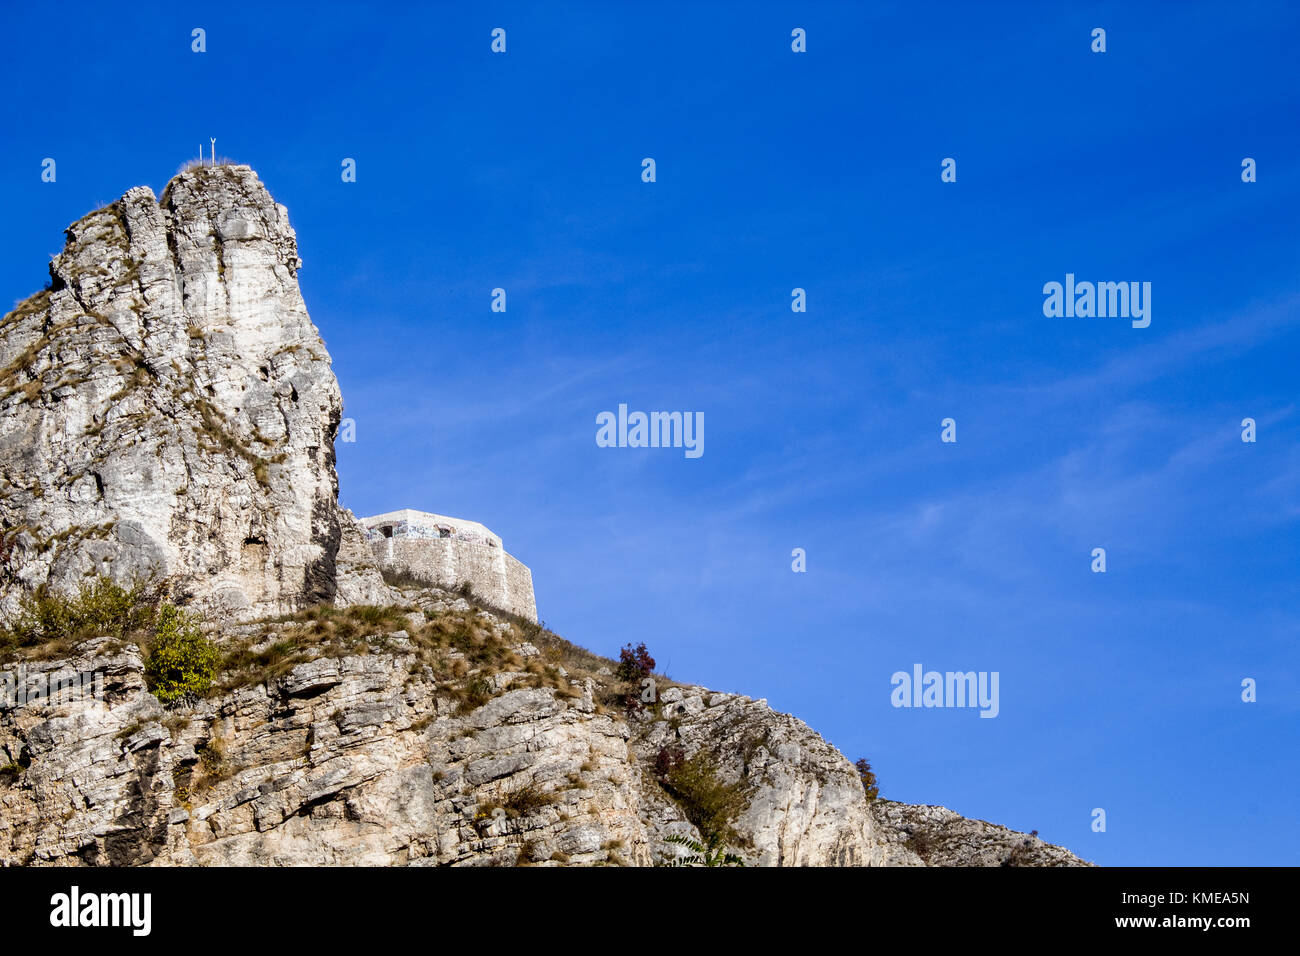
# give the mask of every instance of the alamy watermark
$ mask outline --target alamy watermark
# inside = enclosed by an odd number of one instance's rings
[[[948,672],[924,671],[921,663],[915,663],[910,674],[900,670],[891,676],[891,703],[895,708],[912,707],[979,707],[981,718],[995,718],[999,712],[999,672]]]
[[[130,929],[135,937],[149,936],[151,932],[152,894],[147,892],[116,893],[104,892],[83,892],[74,884],[67,893],[55,893],[50,899],[51,912],[49,918],[50,925],[57,928],[77,928],[82,927],[105,928],[121,927]]]
[[[69,669],[43,672],[28,676],[25,665],[19,665],[16,672],[0,672],[0,710],[7,710],[40,702],[59,704],[90,700],[102,702],[104,698],[104,673],[100,671],[78,671]]]
[[[666,448],[684,448],[685,458],[699,458],[704,454],[703,412],[628,412],[627,404],[619,404],[618,412],[602,411],[595,417],[598,428],[596,439],[597,447]]]
[[[1132,318],[1132,328],[1147,328],[1151,321],[1151,282],[1076,281],[1074,273],[1066,273],[1064,284],[1054,281],[1045,282],[1042,290],[1045,298],[1042,308],[1044,317],[1069,317]]]

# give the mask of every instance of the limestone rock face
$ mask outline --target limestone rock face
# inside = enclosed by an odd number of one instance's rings
[[[340,509],[339,516],[341,536],[336,561],[336,579],[337,591],[334,602],[341,607],[356,605],[384,606],[401,602],[401,596],[386,584],[366,541],[364,529],[350,510]]]
[[[152,575],[169,581],[175,596],[211,613],[249,615],[285,610],[335,596],[334,563],[340,537],[333,441],[341,413],[340,393],[325,348],[306,311],[295,276],[301,262],[285,208],[275,203],[252,170],[244,165],[194,169],[174,178],[159,201],[143,186],[67,228],[67,246],[51,263],[52,286],[23,303],[0,322],[0,609],[11,614],[21,591],[45,583],[72,589],[85,576],[103,573],[124,581]]]
[[[722,780],[743,783],[749,792],[748,807],[734,825],[746,847],[737,849],[759,866],[864,866],[871,857],[875,839],[862,784],[851,762],[799,719],[772,711],[764,701],[696,688],[669,688],[663,695],[663,719],[653,722],[638,744],[643,761],[650,762],[659,748],[680,746],[687,758],[703,748],[715,757]],[[683,814],[662,814],[652,830],[661,837],[681,829]]]
[[[701,838],[685,811],[656,781],[653,756],[665,745],[715,756],[720,780],[745,785],[747,806],[735,822],[736,852],[751,866],[1086,865],[1062,848],[945,810],[868,800],[849,760],[800,721],[744,696],[670,687],[659,710],[634,717],[603,707],[597,677],[568,675],[568,687],[529,686],[530,674],[496,671],[486,678],[486,701],[467,704],[439,674],[466,656],[454,650],[432,668],[405,629],[368,638],[367,653],[339,655],[325,646],[316,657],[206,700],[166,709],[146,689],[136,646],[97,638],[59,661],[28,661],[18,678],[29,694],[21,700],[12,682],[0,688],[0,798],[0,865],[650,865],[670,862],[688,851],[666,837]],[[282,640],[277,625],[229,625],[220,640],[257,639],[253,652]],[[99,696],[48,692],[61,676],[95,674]],[[416,600],[431,612],[475,613],[457,595],[428,593]],[[515,624],[480,611],[476,619],[512,643],[522,637]],[[529,642],[513,644],[525,662],[544,654]],[[425,613],[410,611],[410,628],[424,627]]]
[[[1092,865],[1062,847],[1044,842],[1035,835],[1014,831],[1000,825],[965,818],[942,806],[909,805],[886,800],[877,800],[871,804],[878,845],[874,861],[877,865],[898,866],[999,866],[1071,867]]]
[[[638,816],[640,768],[629,757],[627,723],[596,712],[589,698],[562,699],[553,688],[514,688],[510,675],[496,675],[497,696],[467,713],[439,693],[395,632],[384,652],[303,662],[281,678],[170,714],[143,687],[137,650],[112,652],[103,642],[87,645],[75,661],[29,667],[25,680],[33,684],[42,666],[106,671],[104,701],[40,701],[0,711],[0,759],[26,767],[16,778],[0,776],[0,865],[134,865],[149,864],[252,865],[383,865],[648,864],[648,838]],[[514,796],[525,812],[501,810]]]

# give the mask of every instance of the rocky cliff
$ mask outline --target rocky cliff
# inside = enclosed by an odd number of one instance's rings
[[[253,615],[286,610],[335,596],[334,562],[339,542],[333,443],[342,403],[327,353],[298,292],[296,239],[286,214],[247,166],[198,168],[175,177],[159,201],[143,186],[68,227],[66,247],[50,264],[51,284],[2,319],[0,340],[0,609],[12,613],[17,595],[42,583],[64,588],[95,572],[126,581],[151,576],[166,581],[177,597],[215,614]]]
[[[646,865],[669,863],[691,851],[668,837],[704,841],[697,824],[711,794],[676,790],[663,756],[708,757],[711,787],[740,799],[728,847],[750,866],[1082,865],[1072,854],[1030,837],[943,810],[869,800],[851,762],[800,721],[747,697],[669,684],[653,706],[628,714],[608,663],[519,618],[508,618],[432,588],[401,591],[402,607],[318,608],[284,619],[224,627],[217,633],[226,662],[218,691],[201,700],[165,709],[146,689],[139,647],[99,638],[58,660],[27,662],[21,678],[29,690],[57,685],[53,675],[75,672],[103,674],[102,700],[79,700],[61,692],[0,711],[0,839],[0,865],[198,865]]]
[[[127,581],[151,576],[172,600],[204,613],[222,663],[211,691],[164,706],[145,684],[148,634],[11,649],[0,663],[0,865],[270,864],[540,865],[673,863],[715,833],[748,865],[1081,865],[1062,848],[945,810],[869,800],[850,761],[799,720],[748,697],[662,681],[653,702],[630,705],[612,663],[567,643],[536,623],[428,586],[396,588],[384,582],[352,514],[338,509],[332,444],[342,405],[326,352],[298,294],[296,241],[285,214],[248,167],[228,166],[184,172],[156,199],[143,188],[69,226],[67,248],[51,264],[51,284],[0,322],[0,610],[10,617],[21,596],[43,585],[65,593],[100,574]]]

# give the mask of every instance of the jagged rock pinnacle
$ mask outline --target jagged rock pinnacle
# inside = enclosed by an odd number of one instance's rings
[[[342,408],[339,389],[320,335],[308,316],[295,276],[301,262],[286,209],[275,203],[251,167],[230,165],[190,169],[171,180],[159,201],[147,187],[132,188],[119,200],[69,225],[65,249],[51,262],[51,286],[22,303],[0,323],[0,610],[12,611],[20,594],[46,582],[67,589],[101,572],[123,581],[152,576],[167,581],[174,595],[209,612],[242,615],[284,610],[335,595],[334,561],[340,537],[333,441]]]

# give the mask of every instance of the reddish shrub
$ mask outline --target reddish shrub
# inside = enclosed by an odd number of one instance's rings
[[[634,648],[629,642],[620,652],[620,661],[616,673],[617,678],[622,681],[632,683],[639,683],[643,679],[650,676],[655,666],[655,660],[649,654],[643,641]]]

